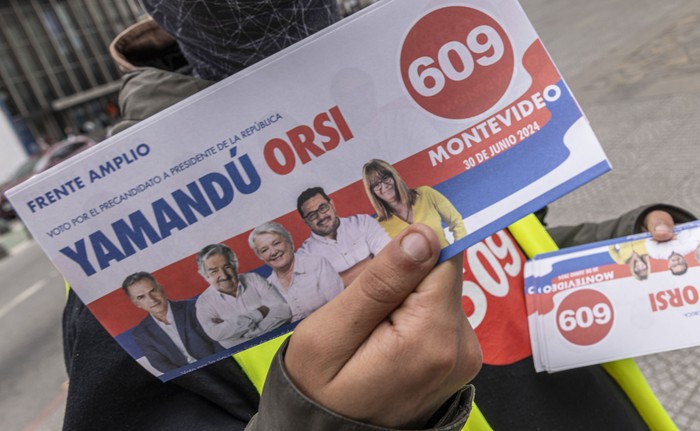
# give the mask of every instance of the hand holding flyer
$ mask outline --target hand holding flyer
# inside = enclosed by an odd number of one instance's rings
[[[579,107],[516,1],[411,1],[385,0],[164,110],[8,193],[16,209],[50,258],[111,335],[141,363],[164,381],[286,332],[349,285],[386,244],[409,224],[427,223],[441,239],[441,262],[611,168]],[[120,286],[139,273],[149,273],[143,298]],[[163,309],[157,313],[135,305],[141,299]],[[203,345],[191,346],[189,334],[197,334]],[[148,326],[151,337],[138,335]]]
[[[306,395],[317,400],[321,398],[331,411],[391,428],[421,428],[440,405],[473,378],[481,364],[481,353],[478,341],[460,306],[462,261],[461,255],[434,267],[439,245],[429,227],[417,225],[399,235],[372,263],[373,269],[365,272],[333,301],[301,323],[289,344],[285,359],[290,376]],[[387,289],[387,280],[392,280],[391,286],[402,288]],[[390,382],[380,377],[388,375],[395,377]],[[377,387],[369,394],[366,387]],[[388,399],[394,404],[389,408],[386,404]],[[329,341],[318,344],[319,339]],[[417,395],[429,393],[428,397]]]
[[[698,345],[700,340],[697,335],[695,319],[699,316],[700,287],[700,223],[692,222],[677,227],[671,240],[660,242],[645,234],[596,243],[541,255],[527,263],[526,294],[534,359],[537,371],[555,371]]]

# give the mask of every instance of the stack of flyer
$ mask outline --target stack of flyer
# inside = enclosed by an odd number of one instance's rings
[[[410,222],[428,223],[441,239],[443,261],[611,169],[587,120],[516,0],[384,0],[190,97],[8,192],[11,202],[45,252],[109,333],[141,364],[165,381],[291,330],[297,322],[337,294],[350,281],[338,277],[375,256],[386,242]],[[411,208],[389,214],[383,204],[409,194],[417,197]],[[175,318],[178,333],[162,320],[166,302]],[[256,227],[266,229],[257,242],[249,236]],[[154,301],[136,294],[136,288],[156,294]],[[296,285],[281,280],[293,268]],[[187,346],[188,339],[197,339],[198,346]]]
[[[526,264],[526,279],[525,284],[531,342],[536,370],[551,372],[671,350],[700,345],[700,333],[697,329],[700,322],[700,221],[676,226],[674,239],[666,242],[656,242],[647,233],[570,248],[537,256]]]

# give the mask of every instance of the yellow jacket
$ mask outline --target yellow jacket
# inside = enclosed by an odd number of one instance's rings
[[[440,241],[441,249],[449,245],[442,224],[444,221],[456,241],[465,236],[467,232],[463,222],[463,218],[449,200],[442,194],[428,186],[422,186],[415,189],[418,195],[412,208],[413,216],[413,222],[425,224],[433,229],[436,233]],[[389,219],[379,222],[380,224],[392,238],[399,234],[402,230],[408,226],[408,223],[393,214]]]

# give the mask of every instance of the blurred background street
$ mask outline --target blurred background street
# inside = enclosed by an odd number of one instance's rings
[[[613,166],[613,171],[552,204],[548,218],[549,225],[575,224],[584,221],[602,221],[641,205],[653,203],[670,203],[700,215],[700,20],[700,4],[695,0],[654,1],[650,0],[593,0],[586,2],[571,0],[522,0],[522,4],[590,121]],[[0,246],[9,253],[0,262],[0,429],[29,431],[61,429],[67,381],[63,364],[61,333],[61,312],[65,294],[62,279],[18,220],[8,223],[9,232],[0,235]],[[680,429],[700,431],[700,364],[696,359],[700,347],[644,357],[637,361],[660,399]],[[109,116],[97,119],[100,127],[82,128],[84,121],[95,123],[86,110],[84,116],[67,116],[61,121],[48,120],[28,127],[32,133],[61,131],[74,118],[79,132],[96,133],[110,122]],[[115,99],[115,86],[110,79],[102,84],[99,109],[106,109]],[[122,18],[94,37],[109,39],[129,23]],[[125,15],[136,13],[132,2],[118,2]],[[0,1],[0,25],[7,25],[9,13]],[[348,12],[361,5],[360,1],[345,1]],[[67,106],[77,101],[65,96],[62,103]],[[10,112],[21,112],[21,106],[10,106]],[[9,1],[15,9],[20,7],[18,1]],[[0,74],[8,65],[0,62]],[[75,2],[56,0],[61,5]],[[67,10],[77,13],[72,5]]]
[[[695,0],[666,2],[621,0],[578,2],[571,0],[523,0],[522,4],[590,121],[613,166],[612,171],[552,204],[548,219],[552,226],[612,218],[627,210],[649,203],[669,203],[685,208],[696,215],[700,214],[700,6]],[[659,398],[681,430],[700,430],[700,367],[697,359],[700,349],[695,348],[641,357],[637,361]]]

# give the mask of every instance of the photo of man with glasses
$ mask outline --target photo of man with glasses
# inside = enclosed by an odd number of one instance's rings
[[[297,200],[297,209],[305,223],[312,231],[310,237],[305,240],[299,249],[298,253],[323,257],[327,259],[338,273],[346,287],[360,273],[368,262],[390,241],[390,237],[374,218],[368,215],[360,214],[347,217],[338,217],[334,204],[321,187],[314,187],[306,190],[300,194]]]

